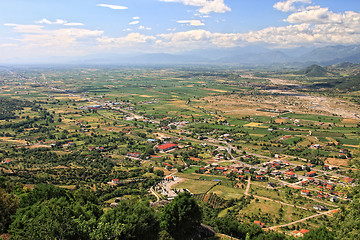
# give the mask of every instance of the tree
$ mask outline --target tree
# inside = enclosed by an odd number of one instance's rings
[[[67,192],[65,189],[57,188],[59,187],[54,187],[53,185],[43,184],[38,184],[32,191],[22,195],[21,198],[20,203],[20,207],[25,207],[30,206],[38,202],[45,200],[49,200],[53,198],[60,198],[65,196],[68,197]]]
[[[303,240],[335,240],[335,234],[327,229],[327,228],[323,226],[319,228],[311,231],[308,233],[304,235]]]
[[[351,240],[360,239],[360,200],[359,196],[355,196],[352,203],[347,207],[342,207],[342,208],[340,212],[336,214],[336,218],[333,222],[333,227],[336,232],[337,237],[338,239]]]
[[[15,213],[17,209],[17,199],[14,197],[8,194],[1,188],[0,189],[0,236],[2,233],[6,233],[9,226],[11,222],[11,215],[15,214]]]
[[[360,239],[360,227],[359,229],[360,223],[360,186],[358,185],[350,189],[350,194],[353,195],[353,201],[346,207],[342,207],[340,212],[335,214],[335,218],[332,222],[333,230],[335,231],[337,240],[338,239],[351,240]],[[359,161],[355,161],[357,169],[359,169],[360,163]],[[360,178],[359,170],[354,176],[358,179]]]
[[[150,240],[154,239],[158,239],[159,229],[160,231],[158,219],[155,214],[149,206],[148,203],[142,202],[134,204],[133,202],[121,201],[117,207],[106,212],[99,220],[96,228],[92,234],[92,239],[101,240],[109,239],[118,240],[146,239]]]
[[[72,239],[76,240],[81,239],[89,239],[89,232],[93,227],[94,223],[96,222],[96,218],[89,209],[87,209],[79,204],[69,202],[66,198],[63,197],[58,199],[54,198],[42,202],[38,202],[31,206],[19,209],[16,214],[13,222],[10,227],[9,233],[11,234],[11,238],[16,240],[25,239]]]
[[[193,230],[197,228],[200,224],[202,219],[202,212],[195,200],[191,197],[190,193],[185,192],[179,194],[171,203],[165,206],[162,212],[161,220],[161,227],[165,230],[175,239],[184,239],[184,236],[190,235]]]

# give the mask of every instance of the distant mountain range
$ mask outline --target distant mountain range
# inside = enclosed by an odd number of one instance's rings
[[[329,65],[338,64],[343,62],[360,63],[360,45],[345,46],[339,45],[312,49],[300,49],[291,51],[286,49],[273,51],[262,48],[235,48],[222,50],[218,49],[212,50],[198,50],[181,54],[154,53],[150,54],[141,54],[134,56],[123,56],[115,54],[101,57],[92,58],[88,56],[76,62],[80,63],[111,64],[148,64],[152,65],[157,64],[163,64],[167,65],[174,64],[204,64],[225,65],[225,64],[261,66],[273,64],[286,64],[302,66],[315,64],[324,65]],[[300,52],[301,54],[296,54]]]
[[[185,52],[181,54],[158,53],[125,55],[117,54],[102,54],[90,55],[76,58],[60,57],[48,59],[34,59],[30,61],[35,64],[37,63],[72,64],[102,64],[125,65],[169,65],[192,64],[230,65],[251,66],[283,66],[303,68],[315,64],[324,66],[338,64],[343,62],[360,63],[360,45],[337,45],[312,49],[308,48],[284,49],[270,50],[260,46],[243,47],[222,49],[203,49]],[[15,60],[13,62],[20,62]]]

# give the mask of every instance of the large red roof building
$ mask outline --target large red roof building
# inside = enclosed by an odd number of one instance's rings
[[[173,149],[177,148],[177,144],[171,143],[166,143],[168,144],[164,144],[157,147],[160,151],[165,152],[169,151]]]

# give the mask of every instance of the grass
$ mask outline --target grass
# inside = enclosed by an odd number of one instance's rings
[[[250,205],[247,206],[240,211],[240,214],[250,216],[254,219],[259,220],[267,225],[272,226],[287,223],[301,219],[312,215],[312,213],[304,210],[299,209],[294,207],[281,205],[277,203],[261,199],[259,200],[253,200]]]
[[[173,187],[173,188],[178,189],[186,189],[190,190],[191,193],[196,194],[204,193],[206,192],[218,182],[211,181],[197,180],[188,179],[174,186]]]
[[[257,195],[269,198],[276,200],[283,201],[285,195],[284,193],[280,191],[276,191],[271,189],[267,189],[265,188],[252,185],[251,184],[251,189],[249,193],[255,195]]]
[[[228,186],[220,185],[218,185],[214,187],[209,193],[214,193],[218,196],[223,198],[227,200],[234,198],[239,198],[243,196],[245,192],[245,189],[241,189]]]
[[[190,174],[195,173],[195,171],[200,169],[200,167],[191,167],[187,168],[184,172],[183,170],[183,173]]]
[[[299,119],[313,121],[318,121],[332,123],[340,123],[342,120],[342,118],[333,116],[315,115],[311,114],[299,114],[291,113],[288,113],[281,115],[281,117],[285,117]]]

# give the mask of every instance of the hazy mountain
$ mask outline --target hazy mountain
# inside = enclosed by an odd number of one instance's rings
[[[359,53],[349,56],[342,58],[338,58],[328,61],[323,62],[324,65],[332,65],[341,63],[346,62],[357,64],[360,63],[360,51]]]
[[[174,54],[167,53],[135,54],[97,54],[80,57],[54,57],[50,59],[38,59],[36,58],[24,60],[12,60],[7,62],[7,64],[16,63],[26,63],[39,64],[43,63],[50,64],[103,64],[126,65],[149,65],[196,64],[218,64],[222,65],[226,64],[250,66],[291,66],[300,68],[315,64],[324,66],[338,64],[343,62],[360,63],[360,45],[353,45],[347,46],[337,45],[312,49],[303,47],[292,49],[287,49],[269,50],[262,46],[241,47],[221,49],[201,49]]]
[[[248,64],[266,64],[279,63],[283,63],[292,61],[293,58],[292,58],[280,51],[269,51],[267,52],[254,54],[254,53],[225,57],[218,60],[219,63],[229,63]]]
[[[328,63],[332,62],[332,64],[340,63],[345,61],[349,62],[358,61],[359,59],[360,49],[360,45],[353,45],[347,46],[338,45],[334,46],[331,46],[319,48],[315,49],[308,53],[301,56],[296,60],[302,62],[307,61],[311,61],[321,63]]]

